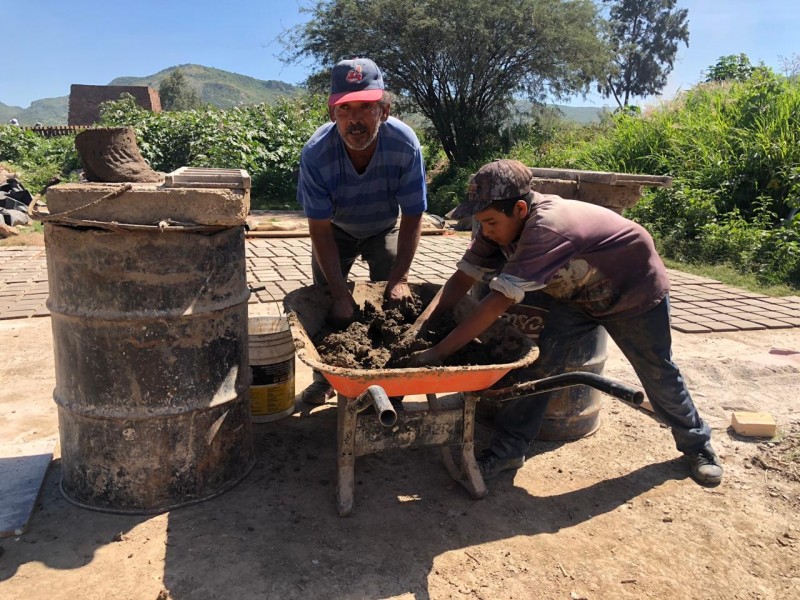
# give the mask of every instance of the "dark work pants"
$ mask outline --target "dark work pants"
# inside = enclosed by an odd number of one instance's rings
[[[563,372],[565,364],[581,364],[569,359],[586,346],[581,342],[599,326],[603,326],[633,367],[657,416],[670,427],[678,450],[685,453],[700,449],[710,440],[711,430],[699,415],[678,367],[672,360],[669,301],[667,297],[655,307],[641,315],[613,320],[596,319],[571,305],[558,302],[552,304],[538,342],[540,355],[536,362],[524,371],[527,380],[533,380]],[[524,456],[529,444],[538,434],[546,408],[546,402],[538,401],[536,394],[509,401],[502,405],[495,419],[496,432],[490,444],[491,451],[502,458]]]
[[[373,236],[362,239],[355,238],[335,225],[332,225],[334,238],[339,254],[341,273],[346,279],[356,259],[360,256],[368,264],[371,282],[387,281],[396,260],[399,228],[393,227]],[[321,285],[326,285],[327,281],[318,263],[316,256],[312,251],[312,271],[314,284]]]

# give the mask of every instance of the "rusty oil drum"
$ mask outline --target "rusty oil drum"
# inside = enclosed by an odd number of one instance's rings
[[[58,408],[62,461],[62,491],[69,501],[88,508],[123,513],[154,513],[210,498],[232,487],[250,471],[254,463],[248,392],[250,381],[247,350],[247,289],[243,227],[231,227],[208,233],[151,230],[119,231],[45,224],[45,230],[56,375],[54,398]]]
[[[532,395],[539,401],[547,400],[548,404],[537,439],[565,441],[576,439],[592,434],[599,428],[602,402],[600,391],[585,385],[579,385]],[[527,292],[522,302],[510,306],[503,317],[536,342],[547,318],[553,299],[542,291]],[[602,374],[607,357],[607,333],[604,328],[598,327],[590,334],[585,336],[566,359],[561,372],[565,373],[578,371]],[[487,425],[491,425],[499,406],[490,402],[478,402],[476,416]],[[475,284],[472,289],[472,296],[482,298],[489,292],[486,284]]]
[[[568,440],[577,439],[594,433],[600,425],[601,399],[601,392],[589,386],[578,385],[535,395],[543,400],[547,399],[548,404],[537,439],[546,440]],[[521,303],[513,305],[508,309],[505,318],[535,341],[538,337],[547,319],[552,298],[540,291],[527,293]],[[607,333],[604,328],[598,327],[590,334],[584,337],[565,362],[563,372],[574,372],[578,371],[602,374],[607,357]]]

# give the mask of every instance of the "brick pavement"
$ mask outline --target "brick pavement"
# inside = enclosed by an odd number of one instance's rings
[[[670,270],[673,329],[689,333],[704,333],[726,331],[775,329],[800,327],[800,297],[776,298],[727,286],[717,281]],[[290,238],[248,238],[246,252],[248,279],[251,287],[265,287],[251,295],[250,303],[258,306],[259,312],[277,312],[284,295],[290,291],[311,283],[310,253],[311,246],[309,237]],[[48,293],[45,249],[41,247],[0,247],[0,319],[25,318],[49,315],[45,303]],[[410,275],[413,281],[443,283],[452,272],[468,243],[467,236],[449,235],[429,235],[422,238]],[[355,281],[368,281],[368,268],[358,260],[350,274]]]

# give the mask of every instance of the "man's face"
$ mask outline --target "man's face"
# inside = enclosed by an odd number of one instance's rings
[[[338,131],[346,146],[350,149],[356,151],[362,151],[367,149],[375,142],[381,122],[385,121],[389,115],[389,104],[383,106],[377,102],[353,102],[339,104],[329,108],[330,119],[335,122]]]
[[[525,222],[525,218],[528,213],[528,208],[524,200],[516,203],[511,216],[507,216],[506,214],[491,207],[475,214],[474,218],[480,223],[483,235],[501,246],[508,246],[518,237]]]

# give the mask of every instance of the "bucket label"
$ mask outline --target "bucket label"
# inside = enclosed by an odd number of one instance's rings
[[[295,391],[294,378],[283,383],[275,385],[254,385],[250,387],[249,393],[251,405],[251,416],[264,416],[282,412],[287,410],[294,405]]]
[[[294,378],[294,359],[267,365],[251,365],[251,370],[253,378],[253,385],[271,385],[284,383]]]

